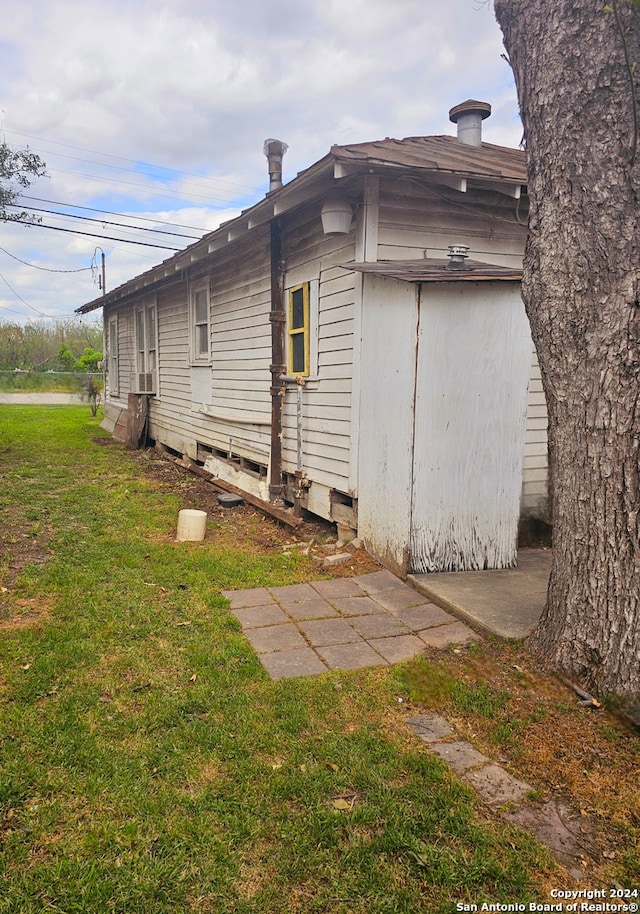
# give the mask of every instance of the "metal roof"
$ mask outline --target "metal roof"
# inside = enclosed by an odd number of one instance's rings
[[[342,268],[364,273],[381,275],[390,278],[413,282],[509,281],[518,282],[522,280],[522,269],[512,268],[470,260],[465,261],[464,267],[453,269],[448,260],[423,258],[418,260],[398,261],[383,261],[339,264]]]
[[[473,178],[486,178],[522,184],[526,184],[527,180],[525,151],[484,143],[479,146],[465,145],[452,136],[417,136],[400,140],[387,138],[381,141],[332,147],[331,153],[338,161],[355,164],[364,164],[437,171]]]
[[[484,143],[480,146],[465,145],[449,135],[385,140],[342,146],[334,145],[328,154],[279,189],[271,192],[251,207],[194,243],[146,272],[135,277],[103,296],[76,308],[76,313],[86,314],[108,303],[122,302],[178,278],[180,272],[273,218],[322,195],[334,180],[371,171],[422,174],[438,183],[443,183],[462,191],[466,190],[468,183],[501,192],[517,198],[527,179],[525,153],[521,150]]]

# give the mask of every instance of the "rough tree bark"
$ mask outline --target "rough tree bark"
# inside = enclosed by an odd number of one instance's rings
[[[553,561],[547,601],[540,625],[528,641],[532,650],[554,666],[599,692],[614,692],[637,701],[640,694],[639,455],[640,421],[640,290],[639,229],[640,151],[637,139],[640,102],[640,22],[637,5],[617,0],[547,0],[493,0],[516,82],[528,156],[530,211],[530,233],[526,251],[523,293],[540,362],[549,415],[550,459],[553,488]]]

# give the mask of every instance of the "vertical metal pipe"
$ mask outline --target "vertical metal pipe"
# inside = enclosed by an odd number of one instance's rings
[[[283,492],[282,473],[282,418],[285,387],[281,379],[286,371],[285,348],[285,327],[286,317],[284,297],[284,271],[282,245],[282,225],[280,219],[274,218],[270,224],[271,297],[271,308],[269,317],[271,324],[272,362],[270,366],[271,378],[271,451],[269,489],[270,500],[274,501],[281,497]]]

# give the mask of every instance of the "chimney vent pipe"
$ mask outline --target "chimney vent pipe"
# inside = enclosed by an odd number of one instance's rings
[[[457,141],[465,145],[482,146],[482,121],[491,115],[491,107],[489,103],[473,100],[468,100],[450,109],[449,114],[450,121],[457,124]]]
[[[271,138],[265,141],[263,151],[268,160],[269,182],[269,193],[282,187],[282,165],[283,157],[289,147],[285,142]]]

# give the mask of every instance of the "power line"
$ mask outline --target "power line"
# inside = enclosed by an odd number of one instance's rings
[[[177,251],[184,250],[180,247],[174,247],[147,242],[132,240],[99,234],[79,231],[72,229],[49,225],[42,223],[29,223],[29,228],[45,228],[62,232],[113,241],[128,244],[158,248],[166,250]]]
[[[0,251],[2,251],[13,259],[23,264],[39,270],[55,273],[76,273],[93,269],[91,267],[87,267],[70,270],[65,270],[48,268],[33,264],[23,260],[0,246]]]
[[[139,221],[145,221],[160,225],[171,225],[179,228],[183,228],[203,233],[207,233],[211,230],[173,222],[167,222],[162,220],[149,218],[138,214],[131,216],[130,214],[104,210],[98,208],[67,203],[63,203],[59,201],[52,201],[48,199],[22,194],[19,199],[30,200],[57,206],[64,206],[70,208],[83,210],[102,214],[122,217],[127,218],[135,218]]]
[[[14,295],[29,308],[41,316],[49,318],[51,316],[40,311],[29,303],[13,288],[4,275],[0,272],[0,277],[5,283]]]
[[[104,220],[93,217],[88,217],[76,214],[67,213],[31,206],[22,207],[17,204],[9,204],[12,208],[23,209],[34,212],[40,212],[60,216],[65,218],[96,222],[102,225],[110,225],[138,231],[150,232],[168,235],[195,240],[199,240],[201,236],[188,235],[168,230],[157,229]]]

